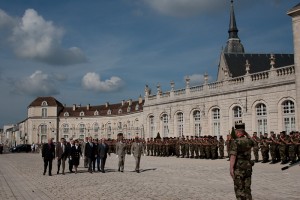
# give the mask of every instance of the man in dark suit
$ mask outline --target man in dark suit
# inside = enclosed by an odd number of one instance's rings
[[[45,175],[47,170],[47,166],[49,165],[49,176],[52,176],[52,162],[54,158],[55,160],[55,145],[53,144],[53,140],[51,137],[49,140],[48,138],[48,143],[46,143],[43,145],[42,152],[42,157],[44,161],[44,171],[43,175]]]
[[[88,161],[88,172],[92,173],[92,163],[95,158],[95,154],[96,156],[95,152],[96,152],[95,146],[92,141],[92,137],[89,137],[88,142],[85,146],[85,156],[87,157]]]
[[[71,150],[74,145],[75,147],[74,141],[71,137],[70,139],[70,142],[66,145],[67,147],[66,153],[68,158],[69,167],[69,171],[70,173],[74,173],[73,168],[73,163],[71,155]]]
[[[100,158],[101,168],[101,172],[104,173],[105,173],[104,169],[106,160],[107,159],[107,155],[108,153],[110,157],[109,149],[109,145],[107,144],[106,143],[104,138],[103,137],[100,141],[100,143],[98,145],[98,155]]]
[[[56,150],[55,154],[56,152],[57,162],[57,174],[59,174],[60,168],[61,164],[62,166],[62,173],[64,176],[65,166],[65,162],[68,155],[67,153],[67,149],[66,145],[65,140],[64,138],[61,138],[61,142],[56,144]]]

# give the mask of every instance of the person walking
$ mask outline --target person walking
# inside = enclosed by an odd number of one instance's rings
[[[243,199],[247,199],[252,200],[251,190],[251,186],[252,166],[254,165],[254,161],[251,161],[251,149],[254,145],[254,141],[252,139],[245,130],[244,124],[237,124],[236,129],[233,133],[233,138],[237,138],[232,143],[230,149],[230,174],[234,182],[234,188],[237,200]]]
[[[133,143],[132,142],[131,151],[132,154],[130,155],[134,156],[136,163],[135,170],[138,174],[140,171],[140,162],[142,153],[144,156],[145,154],[143,144],[141,143],[138,137],[135,137],[135,139]]]
[[[57,161],[57,174],[59,174],[60,168],[61,164],[62,166],[62,173],[64,176],[65,168],[65,163],[67,156],[67,150],[65,142],[65,139],[63,138],[62,137],[60,143],[57,143],[56,148],[56,152],[55,150]]]
[[[75,144],[76,145],[72,146],[70,156],[71,154],[73,165],[75,170],[75,174],[77,174],[77,173],[78,169],[77,171],[80,162],[80,158],[82,155],[81,147],[79,145],[79,141],[77,140],[75,140]]]
[[[53,143],[53,139],[51,137],[49,140],[48,138],[48,143],[46,143],[43,145],[42,152],[42,156],[44,163],[44,170],[43,175],[45,175],[47,170],[48,164],[49,166],[48,176],[52,176],[52,162],[54,158],[55,160],[55,147]]]
[[[92,163],[95,158],[96,154],[95,153],[95,146],[92,141],[92,137],[89,137],[88,140],[88,142],[85,147],[85,156],[87,157],[88,161],[88,172],[92,173]]]
[[[107,157],[108,154],[110,157],[109,146],[106,142],[104,138],[100,139],[102,140],[98,140],[100,141],[98,145],[98,155],[100,159],[101,171],[103,173],[105,173],[105,170],[104,170]]]
[[[124,172],[125,155],[126,145],[126,144],[123,140],[123,134],[118,134],[118,142],[116,144],[116,154],[118,159],[119,157],[118,164],[118,171],[123,172]]]

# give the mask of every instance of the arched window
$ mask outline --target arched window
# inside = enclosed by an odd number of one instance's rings
[[[80,116],[84,116],[85,115],[83,111],[81,111],[80,114]]]
[[[42,108],[42,117],[47,117],[47,108]]]
[[[169,130],[168,127],[168,115],[167,114],[163,114],[161,118],[162,124],[162,129],[163,135],[162,133],[163,137],[168,137]]]
[[[98,133],[99,129],[99,127],[98,123],[95,123],[94,126],[94,132],[97,133]]]
[[[282,114],[283,116],[284,130],[288,133],[292,132],[290,131],[295,131],[296,129],[295,113],[295,109],[294,102],[289,100],[285,101],[284,101],[282,105]]]
[[[181,113],[177,113],[177,135],[180,137],[184,136],[183,135],[183,113],[179,112]]]
[[[43,101],[41,105],[42,106],[48,106],[48,105],[47,101]]]
[[[130,106],[127,108],[127,112],[130,112],[131,111],[131,107]]]
[[[67,113],[66,111],[64,114],[65,117],[68,117],[69,115],[68,111]]]
[[[150,116],[149,119],[149,124],[150,130],[149,128],[150,131],[149,136],[152,137],[156,137],[154,136],[155,132],[155,127],[154,120],[154,116]]]
[[[118,112],[118,114],[122,114],[122,109],[119,109]]]
[[[80,134],[84,134],[85,132],[85,125],[84,124],[80,124],[79,126],[79,130]]]
[[[97,109],[94,113],[95,116],[98,116],[99,115],[99,111]]]
[[[235,106],[233,109],[233,120],[234,124],[242,123],[242,108],[239,106]]]
[[[138,109],[139,111],[139,107],[138,103],[135,107],[136,112]]]
[[[213,136],[219,136],[220,134],[220,109],[218,108],[214,108],[212,111],[212,120],[213,132]]]
[[[257,106],[256,104],[256,110],[257,126],[257,132],[260,133],[265,134],[263,133],[268,133],[267,126],[267,109],[265,104],[261,103],[260,102]]]
[[[193,112],[194,126],[194,135],[196,136],[200,136],[201,134],[201,128],[202,130],[201,126],[200,121],[201,114],[199,110],[197,110]]]
[[[108,115],[111,115],[111,111],[110,108],[107,112]]]

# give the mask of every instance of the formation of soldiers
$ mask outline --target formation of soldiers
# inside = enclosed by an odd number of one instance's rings
[[[286,164],[289,162],[292,164],[300,160],[300,132],[292,132],[288,135],[285,131],[283,131],[276,135],[274,132],[270,132],[270,137],[267,133],[259,135],[258,137],[256,132],[254,132],[252,137],[255,142],[255,145],[253,149],[254,156],[255,162],[259,162],[259,150],[261,150],[262,163],[266,163],[269,162],[273,164],[280,162],[282,164]]]
[[[199,136],[201,137],[193,136],[185,136],[187,137],[174,138],[170,138],[166,137],[161,139],[156,139],[152,138],[148,139],[146,143],[147,153],[148,156],[158,156],[165,157],[174,156],[184,158],[207,159],[216,159],[220,158],[220,159],[224,158],[224,150],[225,142],[222,136],[221,136],[218,141],[217,137],[209,136]]]

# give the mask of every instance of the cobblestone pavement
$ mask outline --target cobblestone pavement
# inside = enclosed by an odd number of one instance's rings
[[[235,199],[232,180],[229,174],[229,163],[226,159],[220,160],[205,160],[182,158],[166,157],[142,157],[141,162],[141,173],[134,172],[134,158],[130,156],[126,156],[124,173],[116,172],[117,164],[117,159],[114,154],[107,159],[106,173],[87,173],[85,168],[82,167],[82,161],[79,169],[80,173],[74,174],[66,173],[66,175],[56,175],[56,161],[53,162],[52,176],[43,176],[43,162],[40,154],[24,153],[17,153],[13,154],[4,154],[0,155],[0,199],[35,199],[39,200],[44,199],[122,199],[138,200],[149,199],[153,200],[160,199],[165,200],[198,199],[227,199],[225,200]],[[273,165],[267,164],[257,163],[254,167],[252,179],[252,191],[253,199],[269,199],[276,200],[287,199],[291,200],[295,199],[299,199],[300,193],[299,187],[300,183],[300,165],[295,166],[285,171],[281,171],[282,165],[278,164]]]

